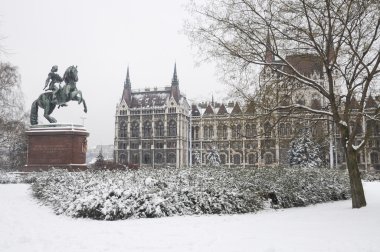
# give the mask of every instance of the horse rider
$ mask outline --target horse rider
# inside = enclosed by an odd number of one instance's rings
[[[52,101],[53,103],[57,103],[56,93],[59,88],[54,84],[59,83],[60,83],[64,80],[56,73],[58,70],[58,66],[56,65],[54,65],[51,70],[45,82],[45,86],[43,90],[52,90],[53,92]]]

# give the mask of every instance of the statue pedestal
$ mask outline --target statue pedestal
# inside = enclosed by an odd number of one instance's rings
[[[36,171],[47,170],[53,167],[67,169],[70,171],[83,170],[87,169],[86,160],[87,142],[88,132],[82,125],[64,124],[47,124],[43,125],[32,125],[26,132],[28,142],[27,159],[27,163],[24,167],[23,171]]]

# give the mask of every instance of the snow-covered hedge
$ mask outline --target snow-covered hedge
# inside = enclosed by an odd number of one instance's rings
[[[24,173],[12,172],[8,172],[0,170],[0,184],[7,184],[26,183],[31,183],[35,181],[36,179],[37,173]]]
[[[320,169],[311,170],[270,168],[260,169],[194,168],[196,169],[143,169],[132,171],[68,172],[60,171],[42,173],[32,185],[34,195],[44,203],[51,206],[57,214],[64,214],[74,217],[86,217],[96,219],[114,220],[118,219],[159,217],[176,215],[211,214],[229,214],[254,212],[266,208],[285,208],[297,206],[305,206],[316,203],[349,198],[349,184],[347,174],[341,171]]]
[[[369,181],[380,181],[380,172],[371,172],[361,171],[361,176],[362,180]]]

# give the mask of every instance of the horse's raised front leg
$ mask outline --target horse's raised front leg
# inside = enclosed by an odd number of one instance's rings
[[[82,98],[83,105],[84,109],[84,112],[87,113],[87,108],[85,100]]]
[[[82,94],[83,93],[79,90],[72,92],[70,98],[70,100],[77,101],[78,101],[78,104],[82,103],[83,99]]]

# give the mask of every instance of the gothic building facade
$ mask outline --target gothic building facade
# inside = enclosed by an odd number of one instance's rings
[[[132,90],[128,67],[121,100],[116,109],[114,149],[114,158],[117,163],[124,164],[137,164],[141,166],[159,167],[164,166],[182,167],[188,165],[189,154],[188,150],[189,134],[188,124],[189,106],[185,96],[180,91],[176,68],[175,65],[171,85],[160,88],[147,88],[143,90]]]
[[[313,138],[320,146],[321,157],[325,166],[340,168],[346,168],[346,158],[341,137],[336,125],[326,116],[309,113],[299,109],[290,109],[290,104],[298,104],[316,110],[328,109],[328,104],[320,93],[283,76],[277,72],[295,70],[284,68],[279,71],[274,71],[268,67],[264,67],[260,75],[261,89],[255,102],[261,105],[256,107],[254,102],[240,106],[238,103],[219,104],[214,102],[192,105],[191,130],[193,159],[202,164],[207,164],[206,155],[214,146],[219,151],[221,163],[226,166],[231,167],[237,166],[252,167],[288,165],[289,161],[288,153],[291,141],[295,139],[302,130],[309,130]],[[366,146],[358,153],[357,160],[361,170],[380,170],[380,123],[363,116],[362,125],[358,129],[358,136],[356,141],[358,146],[364,137],[364,132],[370,132]],[[315,55],[308,54],[286,55],[286,61],[290,63],[296,71],[324,86],[325,84],[322,64]],[[370,96],[366,102],[365,110],[368,115],[374,114],[380,103],[380,99]],[[268,50],[265,55],[266,61],[281,66],[281,61],[275,59]],[[351,105],[352,113],[359,113],[358,103],[354,99]],[[282,107],[270,114],[265,108]],[[334,93],[339,94],[338,87]]]
[[[121,100],[116,109],[114,153],[115,162],[123,164],[132,163],[142,166],[159,167],[165,166],[182,167],[192,165],[204,165],[208,163],[206,156],[215,147],[219,152],[221,164],[228,167],[244,167],[249,168],[267,166],[287,165],[289,161],[288,154],[291,141],[297,137],[300,130],[308,128],[315,141],[319,143],[321,147],[322,158],[326,166],[341,168],[345,168],[346,160],[340,135],[336,127],[325,117],[320,117],[300,111],[290,111],[285,108],[272,113],[270,117],[263,116],[267,111],[253,102],[246,104],[231,102],[224,104],[212,101],[189,105],[186,99],[180,91],[176,68],[175,66],[171,85],[166,87],[140,90],[132,90],[128,69]],[[325,108],[327,104],[319,93],[290,82],[268,69],[264,68],[260,76],[265,84],[262,88],[266,89],[262,94],[261,101],[286,107],[290,103],[297,103],[315,109]],[[366,146],[358,155],[359,167],[363,170],[380,170],[380,123],[362,118],[363,122],[358,139],[358,145],[366,130],[371,132]],[[323,72],[318,60],[312,55],[290,55],[286,58],[301,73],[323,84]],[[370,96],[367,100],[365,110],[374,112],[380,103],[378,99]],[[266,55],[268,60],[275,60],[271,55]],[[353,113],[358,104],[352,103]]]

